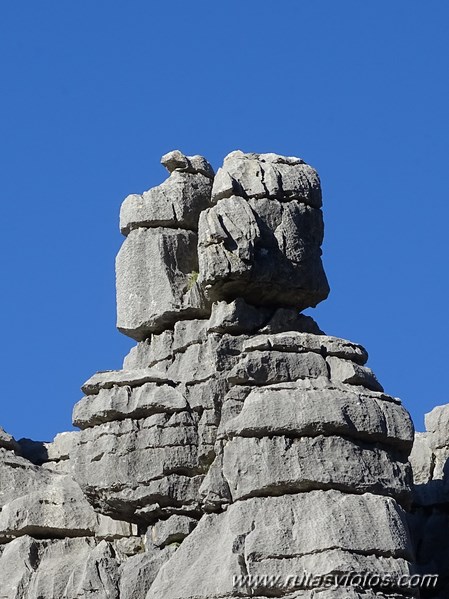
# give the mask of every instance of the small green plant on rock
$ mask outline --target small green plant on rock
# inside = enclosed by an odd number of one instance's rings
[[[187,275],[188,277],[187,289],[190,290],[192,289],[196,282],[198,278],[199,274],[199,272],[195,271],[193,271]]]

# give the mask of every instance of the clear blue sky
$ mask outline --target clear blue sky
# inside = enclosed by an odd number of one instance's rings
[[[114,257],[122,241],[118,228],[119,205],[128,193],[141,192],[165,179],[159,156],[172,149],[205,155],[216,168],[228,152],[234,149],[301,156],[319,170],[323,183],[326,231],[324,261],[331,287],[331,297],[312,313],[325,332],[363,343],[370,353],[370,364],[388,392],[400,396],[421,430],[423,413],[448,401],[448,275],[449,3],[445,0],[381,0],[366,2],[359,0],[241,0],[180,2],[118,1],[16,0],[0,4],[1,264],[1,425],[18,438],[51,439],[57,432],[71,428],[71,407],[82,396],[79,387],[95,370],[118,368],[133,342],[115,331]]]

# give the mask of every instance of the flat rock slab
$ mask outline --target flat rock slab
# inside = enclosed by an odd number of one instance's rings
[[[335,436],[325,436],[294,438],[272,437],[252,438],[236,437],[226,443],[223,450],[223,474],[230,487],[233,500],[254,496],[278,495],[321,488],[326,489],[332,488],[354,493],[370,492],[393,496],[406,505],[409,503],[412,479],[410,466],[407,461],[396,459],[388,452],[371,445],[365,445]]]
[[[290,331],[285,333],[258,335],[254,336],[244,343],[242,348],[244,352],[275,350],[278,351],[303,353],[309,351],[322,354],[324,356],[334,356],[352,361],[361,365],[365,364],[368,358],[367,352],[362,346],[343,339],[331,336]]]
[[[159,227],[180,228],[193,230],[197,229],[200,212],[210,206],[210,200],[212,185],[212,180],[204,175],[181,172],[176,170],[164,183],[145,192],[141,195],[133,194],[127,197],[122,204],[120,212],[120,230],[124,235],[128,235],[130,231],[140,227],[146,228],[151,227]]]
[[[173,413],[187,409],[187,402],[181,393],[170,385],[158,385],[154,383],[144,383],[143,385],[135,388],[128,386],[114,386],[110,388],[100,389],[98,394],[85,397],[76,404],[73,411],[73,424],[82,429],[106,422],[128,418],[141,419],[157,413]]]
[[[141,369],[131,370],[105,371],[97,372],[82,385],[81,389],[87,395],[94,395],[99,393],[103,389],[110,389],[114,387],[122,387],[126,386],[133,387],[139,387],[149,382],[160,383],[167,383],[168,379],[165,370],[155,367]]]
[[[30,599],[51,598],[96,596],[100,598],[118,599],[119,564],[111,544],[104,541],[97,544],[95,540],[85,538],[54,541],[36,541],[28,537],[24,537],[8,545],[8,560],[4,554],[0,561],[0,588],[7,599]],[[28,550],[28,562],[24,564],[14,556],[19,548]],[[14,571],[12,585],[8,575],[12,570]],[[14,595],[14,585],[23,590]]]
[[[295,199],[317,208],[322,206],[320,181],[317,172],[300,158],[282,156],[275,154],[246,154],[240,151],[234,151],[225,157],[223,166],[219,168],[215,177],[212,193],[212,201],[216,202],[221,199],[232,195],[236,195],[248,198],[269,198],[283,200]]]
[[[246,398],[238,416],[228,421],[219,432],[221,437],[231,437],[235,436],[256,437],[279,435],[287,435],[291,437],[326,435],[339,435],[394,447],[409,454],[413,444],[414,430],[409,414],[402,406],[395,403],[338,389],[329,388],[305,390],[301,388],[280,389],[267,387],[252,390]]]
[[[229,383],[236,385],[269,385],[274,383],[291,382],[299,379],[325,377],[329,374],[324,357],[312,352],[299,354],[276,351],[256,351],[242,356],[228,375]]]

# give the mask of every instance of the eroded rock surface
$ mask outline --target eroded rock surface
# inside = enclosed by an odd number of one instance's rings
[[[415,548],[417,564],[419,571],[425,574],[439,574],[439,581],[437,592],[431,596],[440,597],[449,597],[449,425],[449,404],[435,407],[425,418],[426,432],[416,433],[414,445],[410,458],[413,471],[414,484],[413,491],[413,507],[409,519]]]
[[[0,599],[219,599],[275,597],[313,599],[394,599],[415,594],[401,585],[402,578],[414,573],[415,561],[408,525],[412,481],[409,457],[415,432],[409,416],[399,400],[388,395],[367,365],[367,351],[358,344],[324,334],[315,321],[300,311],[325,299],[329,290],[321,261],[323,230],[321,189],[317,172],[301,159],[270,154],[231,153],[215,175],[206,159],[173,151],[161,158],[170,175],[164,183],[142,194],[129,196],[123,204],[119,224],[126,238],[117,258],[118,329],[137,340],[120,370],[95,373],[82,387],[84,395],[73,409],[73,422],[80,430],[58,435],[51,444],[15,439],[0,429]],[[448,416],[440,412],[429,420],[431,446],[420,436],[422,451],[412,461],[424,485],[440,471],[444,488],[446,439],[440,432]],[[389,576],[389,583],[380,588],[342,582],[340,577],[353,573]],[[433,526],[445,525],[439,512]]]

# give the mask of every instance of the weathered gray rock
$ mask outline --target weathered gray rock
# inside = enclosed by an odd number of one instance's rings
[[[186,156],[178,150],[174,150],[162,156],[161,163],[171,174],[175,171],[199,173],[212,179],[214,178],[214,171],[212,167],[206,159],[200,155]]]
[[[35,465],[41,465],[46,468],[62,473],[69,474],[71,470],[70,458],[78,441],[78,435],[77,431],[71,431],[57,434],[52,442],[45,442],[35,441],[24,438],[19,440],[17,452]]]
[[[76,431],[70,431],[68,432],[63,432],[56,435],[53,442],[45,444],[47,452],[48,461],[58,461],[69,460],[73,454],[78,443],[79,437],[79,433]]]
[[[124,201],[120,224],[127,237],[117,259],[118,328],[138,341],[125,359],[123,370],[97,373],[82,386],[86,396],[74,407],[74,422],[82,430],[55,436],[54,442],[15,441],[0,429],[0,599],[225,599],[278,596],[287,599],[330,599],[328,589],[296,576],[307,571],[319,576],[372,573],[390,575],[387,599],[396,599],[399,577],[410,572],[414,558],[403,508],[410,506],[411,468],[407,459],[413,436],[412,422],[398,399],[386,395],[365,363],[368,355],[360,345],[325,335],[312,319],[299,311],[324,299],[329,291],[321,260],[323,232],[320,183],[315,171],[299,159],[268,154],[256,155],[230,154],[214,180],[212,168],[204,158],[173,151],[161,158],[171,176],[160,186]],[[415,445],[416,483],[411,518],[421,568],[447,570],[449,554],[444,540],[449,492],[449,442],[441,431],[449,420],[443,408],[429,418],[429,432]],[[372,589],[331,589],[337,599],[386,599]],[[433,560],[432,541],[441,549],[439,560]],[[282,582],[271,587],[266,574]],[[248,575],[259,577],[256,585],[244,579]]]
[[[0,447],[11,450],[15,451],[19,451],[19,447],[17,443],[13,437],[9,434],[1,427],[0,428]]]
[[[321,204],[321,191],[319,178],[315,170],[300,159],[272,154],[245,154],[240,151],[234,151],[225,158],[223,165],[217,172],[214,182],[212,194],[212,201],[216,202],[221,199],[235,195],[247,198],[297,199],[306,204],[319,208]]]
[[[379,573],[390,573],[396,576],[409,573],[410,546],[405,527],[403,512],[393,500],[368,494],[360,496],[343,494],[336,491],[317,491],[298,495],[288,495],[283,497],[257,498],[233,504],[223,514],[204,516],[196,528],[186,539],[171,559],[160,571],[146,599],[217,598],[237,596],[234,576],[250,574],[280,574],[283,583],[288,575],[312,571],[316,575],[370,570]],[[184,582],[181,586],[175,582],[181,577]],[[195,555],[195,567],[192,569],[192,555]],[[259,590],[266,596],[266,589]],[[346,514],[342,521],[341,514]]]
[[[232,437],[237,436],[254,437],[286,435],[292,437],[327,435],[337,435],[391,446],[403,451],[408,455],[413,444],[414,430],[409,414],[401,405],[373,397],[360,395],[343,389],[327,388],[306,390],[299,386],[287,389],[266,387],[261,389],[253,389],[246,398],[242,409],[236,417],[227,421],[220,432],[220,436]]]
[[[445,446],[449,446],[449,404],[444,404],[446,405],[437,406],[429,413],[425,415],[425,421],[426,429],[428,432],[428,442],[432,449],[440,448]]]
[[[157,413],[172,413],[181,411],[186,409],[187,403],[182,394],[173,387],[168,385],[158,385],[154,383],[146,383],[141,386],[134,388],[127,386],[115,386],[109,389],[101,389],[97,395],[89,395],[78,402],[75,406],[73,412],[73,424],[82,429],[94,426],[98,424],[130,418],[138,419],[147,417]]]
[[[123,234],[127,235],[136,228],[161,227],[179,228],[197,230],[199,216],[202,210],[210,206],[210,198],[212,186],[212,179],[202,174],[192,174],[175,170],[164,183],[145,192],[141,195],[137,194],[129,195],[123,202],[120,212],[120,229]]]
[[[449,590],[449,519],[448,515],[449,501],[449,436],[447,432],[448,416],[448,405],[435,407],[430,413],[425,415],[426,433],[416,433],[413,449],[409,459],[413,470],[414,483],[413,494],[413,509],[408,516],[416,558],[418,571],[428,574],[436,574],[438,578],[438,586],[427,594],[431,597],[447,597]]]
[[[172,349],[173,353],[185,351],[191,345],[199,343],[203,343],[207,341],[207,336],[208,320],[202,320],[194,319],[192,320],[179,321],[175,323],[173,335],[173,342]]]
[[[410,500],[411,472],[408,462],[402,458],[397,459],[390,453],[373,445],[366,445],[335,436],[325,436],[294,438],[275,436],[277,437],[248,438],[236,437],[226,443],[223,450],[223,474],[229,485],[233,500],[257,496],[266,496],[320,489],[337,489],[352,493],[363,493],[368,492],[394,496],[401,504],[408,505]]]
[[[119,599],[118,590],[119,577],[118,572],[119,565],[115,557],[113,549],[109,543],[102,541],[97,545],[92,540],[82,538],[78,539],[67,539],[43,545],[38,567],[27,588],[27,599],[50,598],[54,597],[80,599],[90,596],[102,599]]]
[[[312,317],[300,313],[299,310],[292,308],[277,308],[272,316],[265,326],[261,328],[260,333],[265,334],[273,334],[296,331],[306,333],[311,333],[317,335],[324,335],[324,333],[319,327]]]
[[[212,305],[211,317],[209,321],[208,330],[212,332],[236,334],[254,332],[266,322],[271,312],[267,309],[257,308],[248,304],[241,298],[237,298],[232,302],[228,303],[225,301],[217,302]]]
[[[15,499],[34,492],[51,485],[54,479],[53,474],[33,464],[26,459],[4,448],[0,448],[0,508],[4,506]]]
[[[246,341],[247,337],[243,335],[236,336],[232,335],[222,335],[211,332],[204,343],[197,343],[188,346],[185,351],[181,352],[175,354],[173,361],[167,369],[167,378],[176,383],[191,385],[221,376],[230,371],[239,359],[239,355],[241,351],[242,344]]]
[[[86,538],[55,540],[35,540],[28,536],[24,536],[13,541],[6,546],[0,558],[0,591],[2,599],[49,599],[58,598],[83,599],[88,596],[100,599],[119,599],[118,590],[118,564],[111,544],[103,540],[99,544],[92,538]]]
[[[412,467],[413,475],[413,480],[415,485],[420,485],[427,484],[432,479],[434,466],[434,458],[429,443],[428,433],[420,433],[415,433],[414,442],[409,458]]]
[[[213,301],[224,300],[230,301],[240,296],[252,305],[277,305],[294,306],[299,310],[315,305],[327,297],[329,289],[322,265],[320,247],[323,235],[323,225],[321,211],[297,202],[290,202],[285,205],[273,200],[250,202],[235,196],[218,201],[217,205],[202,212],[200,217],[198,235],[199,283],[205,289],[207,297]]]
[[[221,378],[216,379],[211,379],[204,382],[186,386],[187,387],[180,386],[179,389],[183,388],[184,395],[189,405],[192,410],[215,409],[222,404],[224,398],[228,390],[228,385],[226,381]]]
[[[196,284],[198,269],[196,246],[196,234],[190,231],[178,229],[159,228],[132,230],[122,246],[116,259],[117,287],[117,327],[121,332],[138,340],[148,337],[150,333],[157,333],[172,326],[177,319],[208,316],[208,308]]]
[[[334,356],[329,356],[326,360],[330,369],[330,379],[335,382],[339,382],[363,386],[374,391],[383,391],[382,385],[380,384],[372,370],[364,366],[355,363],[349,360],[345,360]]]
[[[148,382],[159,383],[163,384],[169,382],[165,369],[155,367],[132,370],[106,371],[101,371],[96,373],[82,385],[81,389],[87,395],[96,395],[103,389],[111,389],[114,387],[138,387]]]
[[[196,482],[195,477],[203,472],[203,468],[199,461],[198,452],[199,445],[196,416],[187,412],[176,412],[172,414],[159,413],[141,420],[128,419],[105,423],[82,431],[74,459],[74,476],[95,507],[107,515],[135,520],[134,513],[145,506],[162,502],[164,506],[189,504],[193,510],[198,502],[197,492],[202,480]],[[182,483],[183,476],[187,477],[188,485]]]
[[[355,362],[361,365],[365,364],[368,358],[368,354],[362,346],[349,341],[326,335],[320,335],[292,331],[283,333],[258,335],[252,337],[244,343],[242,348],[244,352],[274,350],[279,351],[303,353],[309,351],[322,354],[324,356],[334,356]]]
[[[151,337],[140,342],[130,350],[129,354],[124,358],[123,367],[124,370],[132,370],[148,368],[160,362],[168,359],[172,357],[173,347],[173,331],[167,330],[158,335],[151,335]]]
[[[119,589],[119,599],[144,599],[146,594],[149,590],[158,572],[164,563],[172,556],[175,548],[167,547],[162,550],[153,552],[147,552],[136,555],[125,561],[120,567],[119,572],[120,576]]]
[[[166,520],[161,520],[154,525],[151,529],[151,542],[156,546],[161,548],[172,543],[179,543],[185,539],[194,529],[197,525],[198,521],[191,517],[179,515],[174,515]]]
[[[12,500],[3,506],[0,516],[0,536],[5,537],[29,535],[53,538],[92,536],[111,539],[136,534],[136,529],[130,524],[126,522],[120,522],[96,513],[87,501],[78,485],[68,476],[54,475],[50,484]]]
[[[31,578],[37,567],[39,543],[30,537],[23,537],[14,540],[7,544],[0,556],[0,597],[3,599],[21,599],[28,598],[27,592]]]
[[[131,537],[122,537],[114,540],[114,548],[120,556],[133,556],[142,552],[145,548],[145,541],[143,535],[139,535]]]
[[[238,363],[231,371],[228,378],[230,382],[234,384],[255,385],[266,385],[289,381],[294,381],[301,378],[315,378],[328,375],[326,363],[323,357],[317,354],[311,352],[299,354],[275,351],[256,351],[244,356],[240,359]]]

